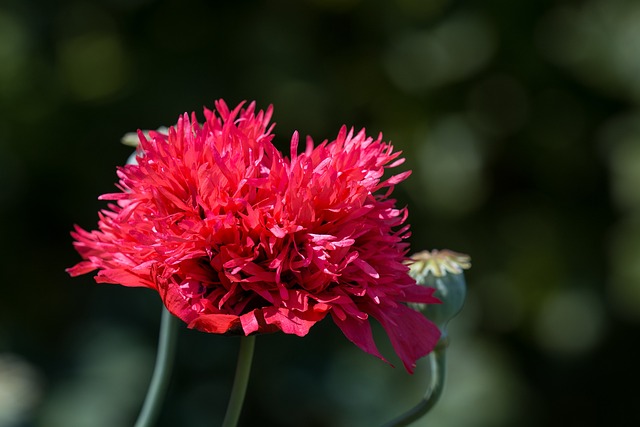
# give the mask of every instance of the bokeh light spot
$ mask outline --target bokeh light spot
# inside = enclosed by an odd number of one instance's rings
[[[444,214],[460,214],[467,213],[478,207],[485,197],[486,187],[483,175],[483,161],[480,150],[479,141],[464,120],[456,116],[440,119],[424,137],[418,150],[419,161],[422,166],[418,169],[425,198],[429,204],[429,208],[436,212]]]
[[[609,251],[610,269],[607,291],[616,313],[632,321],[640,321],[640,263],[636,260],[640,259],[640,190],[640,120],[640,115],[636,112],[611,119],[603,126],[601,133],[602,148],[609,165],[610,181],[612,200],[623,216],[610,232]]]
[[[84,326],[81,332],[82,340],[72,347],[72,353],[78,357],[75,371],[56,386],[45,400],[41,412],[42,425],[53,427],[108,427],[130,425],[131,420],[142,403],[142,398],[153,367],[153,355],[151,349],[146,347],[143,341],[126,330],[116,327],[92,324]]]
[[[24,25],[14,16],[0,9],[0,97],[8,96],[14,91],[21,86],[26,76],[24,70],[27,63],[29,48],[29,37]]]
[[[454,17],[444,22],[432,31],[420,30],[407,32],[393,42],[386,54],[384,64],[391,79],[396,86],[407,92],[417,92],[459,81],[470,76],[480,70],[492,56],[496,47],[496,39],[492,27],[478,15],[467,14]]]
[[[108,32],[89,33],[63,40],[59,47],[59,71],[62,79],[72,94],[78,99],[84,101],[99,100],[113,95],[122,89],[126,82],[128,74],[127,58],[122,45],[115,34]]]
[[[609,281],[609,294],[617,313],[630,320],[640,321],[640,264],[638,260],[640,256],[640,218],[636,217],[627,219],[617,225],[613,231],[610,248],[611,274]]]
[[[620,129],[620,132],[624,132],[610,138],[607,142],[611,174],[611,184],[612,194],[618,207],[624,210],[636,210],[640,209],[640,171],[640,121],[636,121],[635,125],[624,130]]]
[[[583,289],[557,289],[549,294],[538,311],[534,329],[536,338],[541,348],[555,355],[564,356],[573,356],[580,355],[594,348],[602,338],[605,327],[604,310],[601,302],[593,292]]]
[[[543,55],[559,65],[564,66],[589,85],[600,90],[636,100],[640,100],[640,81],[637,77],[640,72],[640,2],[625,0],[594,0],[575,7],[565,6],[556,7],[541,21],[537,33],[538,46]]]
[[[5,353],[0,353],[0,426],[9,427],[27,425],[31,413],[33,408],[40,400],[42,393],[41,380],[39,372],[30,364],[18,355]]]

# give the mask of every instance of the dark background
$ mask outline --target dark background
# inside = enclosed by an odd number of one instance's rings
[[[155,355],[160,306],[158,295],[147,290],[95,284],[89,275],[71,280],[63,270],[79,261],[68,234],[74,223],[94,229],[101,203],[97,196],[114,190],[115,170],[132,151],[118,142],[125,132],[173,124],[182,112],[200,111],[222,97],[232,106],[244,99],[275,107],[276,144],[286,150],[294,129],[319,141],[335,137],[342,123],[365,128],[374,136],[381,132],[406,154],[413,176],[395,190],[400,205],[409,205],[413,250],[448,248],[472,255],[473,267],[466,275],[470,293],[463,314],[452,323],[447,386],[442,400],[420,425],[447,427],[566,426],[640,426],[638,328],[640,304],[640,3],[632,0],[526,0],[272,1],[138,0],[66,1],[4,0],[0,10],[0,426],[107,427],[132,425],[144,396]],[[424,364],[413,377],[358,350],[327,319],[304,338],[281,335],[259,336],[242,426],[369,426],[379,424],[419,401],[426,381]],[[221,423],[230,390],[239,340],[182,329],[171,386],[160,425],[209,426]],[[385,336],[378,335],[384,354],[392,354]]]

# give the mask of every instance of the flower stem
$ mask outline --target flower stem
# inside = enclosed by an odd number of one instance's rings
[[[155,367],[143,406],[134,427],[149,427],[153,425],[159,413],[164,396],[168,385],[175,354],[178,328],[178,319],[170,313],[164,306],[161,319],[159,342]]]
[[[445,356],[446,348],[446,344],[441,341],[433,352],[428,355],[429,359],[431,375],[431,380],[423,399],[414,407],[385,424],[383,427],[394,427],[407,426],[424,416],[427,412],[433,408],[442,393],[445,381],[446,361]]]
[[[222,427],[233,427],[237,426],[243,404],[249,378],[255,345],[255,336],[242,337],[240,347],[234,382],[232,388],[231,395]]]

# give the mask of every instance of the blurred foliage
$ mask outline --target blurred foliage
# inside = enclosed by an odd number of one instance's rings
[[[131,152],[118,142],[125,132],[173,124],[182,111],[198,111],[223,97],[231,104],[247,99],[275,106],[276,142],[283,149],[295,129],[318,140],[334,137],[343,123],[383,134],[404,152],[415,175],[396,189],[400,205],[409,205],[413,250],[448,248],[472,255],[467,306],[452,324],[448,382],[441,402],[421,425],[467,427],[536,426],[637,426],[640,416],[633,406],[640,398],[637,336],[640,308],[640,3],[632,0],[489,0],[481,2],[446,0],[313,0],[287,1],[125,0],[67,1],[5,0],[0,6],[0,284],[0,426],[128,426],[136,417],[153,364],[160,310],[157,295],[145,290],[94,284],[90,276],[71,280],[63,270],[77,261],[68,233],[74,223],[94,228],[99,194],[112,191],[116,169]],[[282,426],[374,426],[415,404],[422,394],[426,366],[411,377],[357,350],[327,320],[305,338],[275,335],[259,337],[243,425]],[[235,339],[208,335],[182,330],[177,364],[161,425],[205,426],[220,423],[226,406],[238,344]]]

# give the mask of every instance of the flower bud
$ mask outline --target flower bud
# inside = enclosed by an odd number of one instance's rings
[[[127,132],[121,139],[121,143],[128,146],[135,147],[139,146],[139,136],[137,132]],[[129,165],[129,164],[138,165],[136,157],[139,153],[136,149],[128,158],[126,164]],[[155,131],[166,135],[168,132],[168,128],[164,127],[160,127]],[[141,132],[148,138],[150,135],[149,130],[145,130]]]
[[[443,304],[411,304],[414,308],[423,313],[438,326],[444,339],[447,335],[446,330],[448,322],[460,312],[463,306],[466,294],[466,285],[463,271],[471,267],[470,256],[448,250],[422,251],[411,256],[409,275],[419,284],[436,289],[434,296],[441,300]]]
[[[121,143],[128,146],[135,147],[139,146],[139,136],[137,132],[127,132],[121,139]],[[166,135],[168,132],[168,128],[163,126],[162,126],[155,130],[156,132],[161,133]],[[142,130],[143,133],[148,139],[150,130]]]

